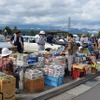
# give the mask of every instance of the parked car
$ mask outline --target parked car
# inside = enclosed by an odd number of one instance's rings
[[[38,43],[37,45],[36,40],[34,36],[23,36],[24,42],[24,52],[31,52],[38,51]],[[45,49],[49,48],[52,49],[57,49],[61,47],[61,45],[53,44],[47,43],[46,41],[45,45]]]
[[[16,51],[16,46],[13,46],[9,43],[11,42],[7,42],[4,37],[5,36],[0,35],[0,53],[3,47],[4,49],[5,47],[12,50],[12,51]]]
[[[75,41],[79,41],[80,38],[79,37],[77,34],[73,34],[73,37]]]
[[[11,35],[7,35],[6,40],[8,42],[9,42],[12,36]]]

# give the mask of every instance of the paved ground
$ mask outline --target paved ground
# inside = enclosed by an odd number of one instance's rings
[[[47,100],[100,100],[100,99],[97,98],[100,98],[100,76],[99,76],[86,82],[74,88],[59,95],[48,99]],[[92,97],[93,95],[93,99]],[[89,98],[90,96],[90,99]]]
[[[98,84],[100,83],[99,79],[100,81],[100,77],[98,77],[96,76],[99,76],[100,74],[100,72],[99,72],[95,74],[93,74],[87,73],[87,75],[79,80],[72,80],[71,77],[66,77],[65,80],[64,84],[58,87],[54,88],[49,86],[45,86],[45,89],[43,91],[31,93],[24,91],[23,93],[23,90],[20,94],[16,94],[16,100],[47,100],[45,99],[52,100],[69,100],[73,98],[74,97],[75,97],[80,94],[88,90],[97,84]],[[58,96],[57,96],[58,94],[62,94]],[[98,78],[94,79],[92,78],[95,78],[96,77]],[[51,97],[54,96],[55,96],[56,94],[56,97]],[[78,89],[78,93],[77,91]],[[91,79],[93,80],[90,80]],[[91,81],[88,81],[89,80]],[[87,81],[89,82],[86,82]],[[87,83],[84,83],[85,82]],[[77,88],[74,88],[75,87]],[[66,93],[63,93],[64,92]],[[49,98],[51,99],[48,99]]]
[[[98,84],[98,85],[86,92],[78,96],[71,100],[100,100],[100,84]]]
[[[30,100],[33,100],[30,98],[30,99],[28,98],[31,97],[32,93],[34,96],[32,98],[36,96],[38,96],[38,94],[39,94],[46,91],[54,88],[55,87],[53,87],[46,85],[45,84],[44,90],[43,90],[36,92],[30,93],[27,91],[26,90],[22,91],[18,94],[16,94],[16,100],[25,100],[26,99],[27,100],[26,97],[29,99]],[[64,83],[68,83],[68,84],[72,82],[73,81],[71,77],[72,76],[69,76],[64,78]]]

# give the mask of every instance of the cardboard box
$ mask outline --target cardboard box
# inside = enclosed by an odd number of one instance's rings
[[[15,78],[13,77],[7,76],[7,78],[0,79],[0,90],[3,94],[3,100],[15,100],[15,87],[16,83],[15,82]]]
[[[83,64],[73,64],[73,69],[80,69],[83,73],[85,69],[85,71],[89,70],[90,66],[91,65]]]
[[[15,94],[9,97],[4,97],[3,100],[15,100]]]
[[[81,69],[85,69],[83,68],[87,65],[85,64],[73,64],[73,68]]]
[[[3,94],[4,93],[0,92],[0,100],[3,100]]]
[[[32,80],[28,78],[24,78],[24,83],[25,89],[29,91],[29,92],[33,92],[43,90],[44,88],[44,78],[42,76],[41,78],[33,79]]]

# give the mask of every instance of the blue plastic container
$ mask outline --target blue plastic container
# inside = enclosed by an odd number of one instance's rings
[[[56,87],[61,85],[64,84],[64,77],[55,77],[47,75],[45,75],[45,81],[44,79],[45,84],[51,86]]]
[[[29,57],[28,60],[28,64],[30,64],[38,62],[38,59],[36,58]]]

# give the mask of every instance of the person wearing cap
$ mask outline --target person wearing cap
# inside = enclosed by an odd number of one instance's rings
[[[45,48],[45,37],[44,39],[45,35],[45,32],[44,31],[40,31],[39,34],[39,36],[37,40],[36,41],[38,45],[38,51],[44,50]]]
[[[20,81],[18,73],[15,73],[14,71],[14,67],[12,59],[9,57],[12,52],[13,51],[11,51],[7,48],[3,48],[1,54],[2,52],[0,60],[0,71],[8,75],[13,75],[16,79],[16,89],[18,94],[19,84],[19,79]]]
[[[17,46],[17,50],[20,54],[21,53],[24,51],[24,44],[23,37],[21,35],[21,31],[20,30],[16,30],[15,34],[13,35],[10,42],[13,46]]]
[[[96,42],[98,41],[96,37],[95,37],[93,33],[89,39],[89,41],[93,44],[94,48],[98,43]]]

